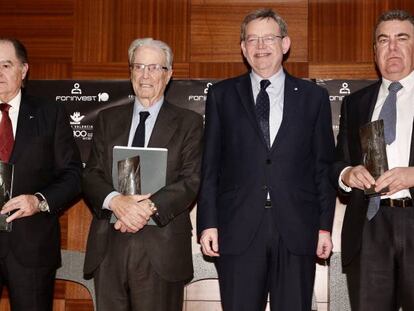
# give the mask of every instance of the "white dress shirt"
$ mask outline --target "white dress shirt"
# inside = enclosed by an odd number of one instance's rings
[[[270,142],[271,146],[276,136],[281,124],[283,115],[284,98],[284,94],[285,74],[282,67],[276,74],[265,80],[269,80],[271,84],[266,88],[267,94],[268,92],[270,102],[269,125]],[[260,81],[265,79],[263,79],[252,70],[250,74],[251,81],[254,100],[256,102],[257,95],[260,91]]]
[[[164,100],[163,95],[159,100],[149,107],[144,107],[140,102],[137,97],[135,99],[132,120],[129,135],[128,143],[128,147],[132,146],[133,139],[140,120],[140,115],[138,114],[142,111],[148,111],[150,114],[145,122],[145,143],[144,147],[147,147],[149,141],[160,109]],[[113,191],[107,195],[103,203],[102,209],[110,209],[109,204],[112,198],[121,193]]]
[[[389,170],[396,167],[408,167],[409,163],[410,152],[412,132],[412,128],[414,117],[414,70],[406,77],[399,81],[403,87],[402,89],[398,91],[396,105],[397,109],[396,130],[396,140],[391,144],[386,146]],[[379,115],[386,98],[389,92],[388,88],[392,81],[383,78],[379,91],[377,99],[372,116],[371,121],[378,120]],[[410,193],[408,189],[404,189],[390,196],[383,196],[380,198],[385,198],[389,197],[395,199],[407,197],[411,197]],[[340,187],[347,192],[352,190],[341,182],[341,177],[346,168],[341,173],[339,183]]]

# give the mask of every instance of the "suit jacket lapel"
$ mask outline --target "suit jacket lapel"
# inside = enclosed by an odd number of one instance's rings
[[[411,140],[410,151],[409,162],[408,166],[414,166],[414,119],[413,121],[412,128],[413,126]],[[409,188],[410,194],[411,194],[411,198],[414,199],[414,188]]]
[[[301,95],[301,91],[298,86],[293,77],[286,72],[285,71],[286,76],[285,79],[284,92],[283,115],[281,124],[271,147],[271,151],[275,150],[276,146],[280,141],[284,137],[288,137],[287,132],[290,123],[292,118],[297,118],[297,106],[300,100]]]
[[[360,107],[360,111],[359,115],[362,116],[361,122],[361,126],[371,121],[373,112],[377,101],[380,85],[381,87],[381,80],[379,80],[374,86],[373,84],[373,88],[372,92],[367,93],[362,97],[360,101],[362,103],[358,106]]]
[[[256,117],[255,107],[250,77],[249,73],[245,75],[241,76],[239,80],[236,84],[236,88],[240,98],[242,105],[245,109],[249,119],[253,127],[256,131],[263,143],[267,149],[267,144],[265,140]]]
[[[177,129],[177,125],[174,121],[177,117],[175,112],[171,108],[171,104],[166,101],[164,101],[161,107],[148,144],[148,147],[152,147],[167,148],[169,142],[173,136]]]
[[[17,128],[15,137],[15,141],[13,149],[10,160],[10,163],[16,163],[19,155],[23,153],[25,149],[25,146],[31,138],[36,134],[37,128],[38,117],[36,114],[36,110],[35,106],[30,105],[26,97],[22,94],[17,123]]]
[[[131,128],[132,118],[133,116],[134,102],[128,105],[123,110],[119,112],[116,121],[109,125],[113,134],[113,146],[119,145],[123,146],[127,146],[130,132]],[[129,122],[126,124],[126,120]]]

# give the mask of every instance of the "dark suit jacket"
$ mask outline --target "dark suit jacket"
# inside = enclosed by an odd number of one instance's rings
[[[381,81],[375,83],[344,98],[341,109],[340,129],[339,131],[336,152],[336,161],[333,167],[332,182],[337,186],[340,173],[346,166],[354,166],[362,164],[362,153],[359,132],[359,128],[363,125],[371,121],[372,114],[376,103]],[[364,223],[365,222],[368,202],[362,190],[357,189],[353,189],[349,195],[343,224],[341,244],[342,260],[342,265],[347,266],[359,251],[361,247],[361,241]],[[409,166],[414,166],[414,145],[411,141]],[[411,195],[414,199],[414,188],[409,188]]]
[[[202,164],[202,182],[199,196],[197,221],[199,234],[206,228],[218,228],[220,254],[239,254],[247,248],[262,220],[267,193],[270,193],[274,221],[288,249],[295,254],[315,254],[319,229],[331,230],[335,201],[335,194],[328,177],[328,170],[333,160],[334,146],[329,98],[325,90],[308,81],[298,79],[286,74],[284,97],[283,119],[279,130],[270,150],[266,146],[264,139],[256,118],[250,78],[248,74],[218,83],[209,89],[206,110],[205,148]]]
[[[19,113],[14,148],[9,162],[14,164],[13,197],[23,194],[32,194],[39,192],[45,196],[50,208],[50,213],[41,212],[29,217],[21,218],[13,221],[11,233],[0,233],[0,252],[3,256],[9,248],[22,265],[32,267],[58,267],[60,263],[60,232],[58,216],[80,192],[81,163],[79,152],[74,140],[67,114],[63,106],[55,103],[50,103],[41,99],[27,96],[23,92]]]
[[[194,112],[174,106],[164,101],[157,118],[148,146],[168,149],[166,186],[151,196],[151,200],[157,205],[162,227],[152,226],[147,226],[137,233],[144,235],[146,249],[155,270],[165,279],[171,281],[178,281],[191,279],[193,271],[192,266],[191,241],[191,224],[189,216],[189,209],[196,197],[199,186],[199,178],[201,157],[202,117]],[[106,109],[99,114],[96,124],[92,151],[85,170],[83,182],[85,195],[94,213],[88,240],[84,270],[86,275],[92,274],[99,265],[105,256],[109,229],[114,225],[109,223],[110,211],[101,209],[105,197],[114,190],[112,183],[112,159],[113,147],[117,145],[127,146],[133,111],[133,104]]]

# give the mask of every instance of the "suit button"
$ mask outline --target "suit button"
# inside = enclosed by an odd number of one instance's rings
[[[267,159],[266,162],[266,164],[270,165],[272,162],[272,160],[271,159]]]

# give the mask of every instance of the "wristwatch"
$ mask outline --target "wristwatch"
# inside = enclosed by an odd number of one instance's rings
[[[44,196],[39,193],[35,193],[34,195],[38,198],[39,203],[37,207],[41,212],[48,212],[50,211],[49,206]]]

